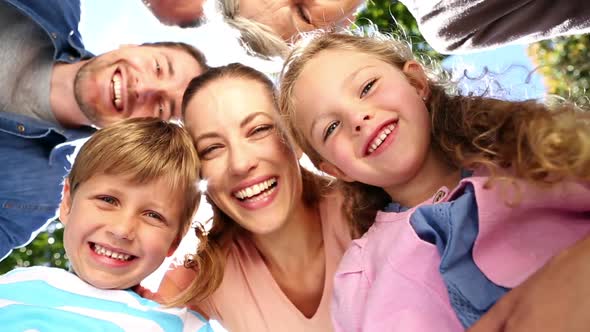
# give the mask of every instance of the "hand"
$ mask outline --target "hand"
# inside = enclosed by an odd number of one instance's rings
[[[492,307],[492,309],[467,331],[469,332],[520,332],[524,331],[545,332],[575,332],[590,331],[590,235],[573,246],[553,258],[549,262],[526,281],[511,291]]]

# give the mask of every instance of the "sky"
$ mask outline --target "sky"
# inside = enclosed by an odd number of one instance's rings
[[[268,73],[279,73],[282,64],[277,61],[268,61],[247,57],[236,38],[236,32],[221,24],[220,19],[210,6],[214,2],[206,1],[205,13],[212,21],[197,29],[193,28],[184,29],[176,27],[164,26],[158,22],[140,0],[82,0],[82,18],[80,24],[80,30],[86,47],[96,55],[126,44],[160,41],[181,41],[192,44],[203,51],[208,60],[209,65],[216,66],[238,61]],[[526,46],[514,45],[493,50],[465,55],[448,57],[443,63],[443,67],[451,71],[460,88],[465,92],[478,92],[488,86],[492,95],[507,99],[541,98],[545,90],[541,79],[533,70],[533,64],[526,54]],[[190,234],[181,244],[175,256],[165,261],[162,267],[143,283],[145,287],[155,290],[163,273],[174,258],[182,259],[185,253],[195,251],[195,236]],[[202,222],[210,218],[211,212],[209,205],[203,204],[199,207],[196,219]]]

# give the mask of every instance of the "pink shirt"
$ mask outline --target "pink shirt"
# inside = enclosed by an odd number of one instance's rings
[[[323,331],[333,331],[330,314],[333,285],[333,275],[342,256],[351,240],[348,224],[342,212],[341,197],[334,195],[323,199],[320,203],[320,211],[326,261],[325,282],[322,298],[316,313],[310,318],[305,317],[290,301],[282,291],[273,278],[254,245],[247,238],[241,238],[234,245],[230,252],[225,269],[224,278],[221,285],[201,309],[213,319],[217,319],[229,332],[252,331],[260,332],[267,331]]]
[[[344,256],[335,277],[333,318],[336,331],[464,331],[450,304],[446,287],[438,270],[441,259],[435,246],[418,238],[408,220],[417,207],[399,213],[378,212],[375,223],[363,237],[354,241]],[[520,184],[522,200],[516,208],[507,206],[504,199],[514,198],[515,191],[512,187],[494,186],[492,190],[483,189],[487,176],[473,176],[462,181],[458,188],[449,194],[445,188],[431,198],[419,205],[428,204],[452,200],[456,191],[469,181],[474,185],[478,207],[480,230],[474,246],[474,260],[482,272],[495,283],[507,287],[514,287],[526,279],[555,254],[590,233],[590,187],[571,183],[557,185],[549,190],[534,188]]]

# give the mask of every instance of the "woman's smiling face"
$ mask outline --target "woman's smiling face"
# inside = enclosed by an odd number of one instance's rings
[[[224,212],[245,229],[255,234],[268,234],[280,229],[291,215],[294,207],[301,201],[302,185],[300,172],[296,154],[284,141],[277,131],[276,118],[278,114],[271,93],[265,85],[252,79],[230,77],[217,79],[208,83],[192,96],[185,112],[185,121],[194,140],[201,163],[201,175],[208,183],[207,196]]]

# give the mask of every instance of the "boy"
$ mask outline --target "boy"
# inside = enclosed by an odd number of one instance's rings
[[[17,269],[0,278],[0,319],[3,331],[39,330],[44,331],[85,330],[112,331],[209,331],[210,327],[201,316],[186,309],[174,308],[161,308],[157,303],[142,298],[130,289],[159,267],[167,255],[171,255],[190,226],[192,217],[200,197],[195,185],[198,175],[198,160],[188,133],[180,126],[155,119],[137,118],[124,121],[97,132],[81,149],[69,175],[65,181],[59,215],[64,227],[64,245],[73,273],[54,268],[40,267]]]

